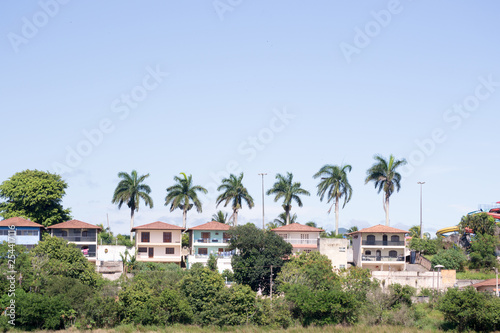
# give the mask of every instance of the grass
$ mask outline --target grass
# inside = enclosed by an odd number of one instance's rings
[[[491,272],[471,271],[467,271],[463,272],[457,272],[456,275],[456,279],[475,280],[483,280],[492,279],[496,277],[496,276],[494,272],[489,273]]]

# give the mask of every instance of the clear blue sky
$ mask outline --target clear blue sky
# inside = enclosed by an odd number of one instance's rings
[[[352,199],[340,213],[340,227],[382,225],[385,219],[381,195],[363,182],[376,154],[409,159],[401,191],[390,198],[391,226],[408,227],[419,223],[419,181],[424,181],[424,231],[434,232],[441,227],[456,225],[464,214],[477,208],[477,204],[500,201],[498,169],[498,118],[500,103],[499,3],[495,1],[369,1],[230,1],[69,1],[43,0],[39,1],[3,1],[0,12],[2,147],[1,182],[23,169],[37,169],[60,173],[69,185],[63,204],[71,208],[74,218],[91,223],[105,223],[107,213],[113,232],[128,233],[129,211],[110,204],[118,172],[136,169],[140,174],[149,173],[148,184],[152,187],[153,209],[142,206],[136,216],[136,225],[159,221],[181,225],[182,214],[164,207],[165,190],[180,171],[193,175],[194,182],[209,188],[209,196],[203,196],[203,213],[188,212],[188,226],[204,223],[216,212],[214,187],[227,168],[245,172],[244,182],[256,202],[255,208],[240,211],[239,223],[252,222],[261,225],[261,179],[258,173],[266,171],[265,188],[271,187],[275,174],[290,171],[312,195],[303,199],[304,208],[292,207],[300,222],[313,221],[331,231],[334,227],[334,214],[327,215],[328,203],[318,201],[313,175],[323,164],[351,164]],[[266,223],[282,212],[281,204],[265,197]]]

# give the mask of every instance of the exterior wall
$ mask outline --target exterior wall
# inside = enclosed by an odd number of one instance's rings
[[[39,243],[40,237],[40,227],[15,227],[14,231],[7,227],[0,227],[0,243],[6,241],[4,242],[9,242],[9,230],[11,231],[11,235],[14,237],[16,244],[21,245],[35,245]],[[27,232],[31,234],[37,233],[33,235],[27,235]]]
[[[227,244],[229,240],[230,239],[224,239],[223,237],[224,233],[227,233],[227,231],[213,230],[195,230],[191,231],[193,239],[193,243],[207,243],[205,242],[220,244]],[[202,239],[202,233],[209,233],[211,237],[207,239],[209,240]]]
[[[357,234],[358,238],[354,239],[353,238],[354,256],[355,265],[373,270],[390,271],[399,271],[406,270],[405,258],[407,254],[405,235],[404,233],[362,233],[361,235]],[[397,251],[397,257],[390,257],[389,254],[392,251]],[[390,240],[392,236],[398,236],[399,240],[395,241]],[[374,236],[374,241],[372,237],[370,241],[368,236]],[[367,254],[366,250],[371,252],[371,254]],[[376,251],[381,251],[379,256]],[[387,236],[386,240],[384,240],[384,236]]]
[[[361,238],[359,234],[354,234],[353,237],[352,241],[353,245],[352,247],[353,249],[353,261],[355,265],[361,267]]]
[[[98,245],[97,250],[97,260],[110,262],[115,262],[122,261],[120,254],[124,255],[126,250],[128,250],[130,256],[135,256],[135,248],[131,248],[127,249],[126,246],[108,245]]]
[[[234,251],[228,251],[226,250],[229,244],[229,239],[224,239],[224,234],[229,231],[217,230],[193,230],[189,232],[190,234],[190,241],[191,249],[190,254],[187,258],[187,267],[189,270],[194,263],[201,263],[206,267],[210,254],[216,255],[218,258],[217,264],[219,272],[221,272],[225,269],[232,271],[231,260]],[[210,238],[203,238],[202,234],[209,233]],[[200,253],[200,249],[206,249],[206,254]],[[222,249],[222,251],[218,250]]]
[[[166,263],[171,262],[180,264],[181,260],[181,230],[138,230],[136,233],[136,258],[138,261],[149,262],[164,262]],[[172,232],[172,238],[170,243],[163,242],[163,232]],[[142,242],[142,234],[149,231],[149,242]],[[166,254],[166,248],[173,248],[174,254]],[[139,248],[146,248],[146,252],[140,252]],[[152,248],[153,255],[151,258],[149,254]]]
[[[333,268],[338,269],[347,268],[347,253],[349,246],[350,241],[348,239],[328,238],[319,238],[319,252],[322,254],[327,256],[332,262]]]
[[[63,229],[56,228],[50,229],[52,236],[64,239],[69,243],[73,243],[85,253],[85,257],[90,260],[94,262],[97,258],[97,229]],[[87,232],[87,236],[82,236],[83,232]],[[63,232],[66,232],[66,236],[63,236]]]
[[[293,246],[293,253],[304,251],[318,251],[318,246],[319,232],[288,232],[290,231],[282,232],[276,231],[277,236],[278,235]]]
[[[230,270],[232,273],[231,257],[219,257],[217,261],[217,266],[219,273],[221,273],[226,269]],[[201,257],[193,255],[189,255],[187,258],[187,268],[190,269],[194,263],[200,263],[206,266],[208,261],[208,256]]]
[[[377,242],[373,245],[384,245],[383,240],[383,236],[386,235],[387,237],[387,244],[385,245],[392,246],[399,246],[404,245],[404,242],[405,238],[404,234],[398,233],[383,233],[385,234],[379,233],[372,233],[374,234],[367,233],[363,233],[362,235],[363,245],[362,243],[363,246],[367,245],[368,240],[368,236],[371,235],[375,236],[375,242]],[[391,237],[393,236],[398,236],[399,238],[399,242],[403,243],[402,244],[391,242]]]
[[[456,282],[456,270],[442,270],[438,278],[438,272],[420,272],[408,271],[396,272],[376,271],[372,271],[372,278],[379,280],[384,287],[387,287],[388,285],[397,283],[402,285],[406,285],[417,288],[418,291],[423,288],[434,289],[438,289],[438,280],[439,282],[439,290],[444,290],[455,287]]]

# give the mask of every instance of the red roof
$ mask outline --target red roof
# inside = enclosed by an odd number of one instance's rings
[[[155,222],[143,225],[134,227],[131,231],[140,230],[183,230],[184,228],[174,225],[159,221]]]
[[[291,223],[291,224],[272,229],[272,231],[277,232],[285,232],[283,231],[292,232],[321,232],[325,230],[318,228],[300,224],[298,223]]]
[[[68,221],[46,227],[49,229],[95,229],[102,230],[102,228],[95,225],[84,222],[77,220],[72,220]]]
[[[9,226],[13,225],[17,227],[33,227],[44,228],[44,226],[40,224],[31,221],[20,217],[14,217],[1,221],[0,222],[0,226]]]
[[[475,288],[486,286],[491,286],[495,287],[496,285],[496,278],[494,278],[492,279],[487,280],[471,285]]]
[[[375,226],[362,229],[348,234],[349,235],[359,233],[408,233],[410,232],[404,230],[391,227],[379,224]]]
[[[215,230],[226,231],[230,229],[230,226],[226,224],[214,221],[211,221],[195,227],[189,228],[188,231],[193,230]]]

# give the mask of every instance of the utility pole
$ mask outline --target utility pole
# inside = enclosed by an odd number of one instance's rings
[[[273,267],[274,266],[270,265],[270,273],[271,271],[270,278],[270,299],[272,302],[272,294],[273,278]]]
[[[262,228],[263,230],[265,229],[265,225],[264,208],[264,176],[268,174],[266,173],[261,173],[257,174],[262,176],[262,224]]]
[[[423,231],[422,214],[422,185],[426,183],[424,182],[418,182],[416,183],[420,185],[420,238],[423,239]]]

